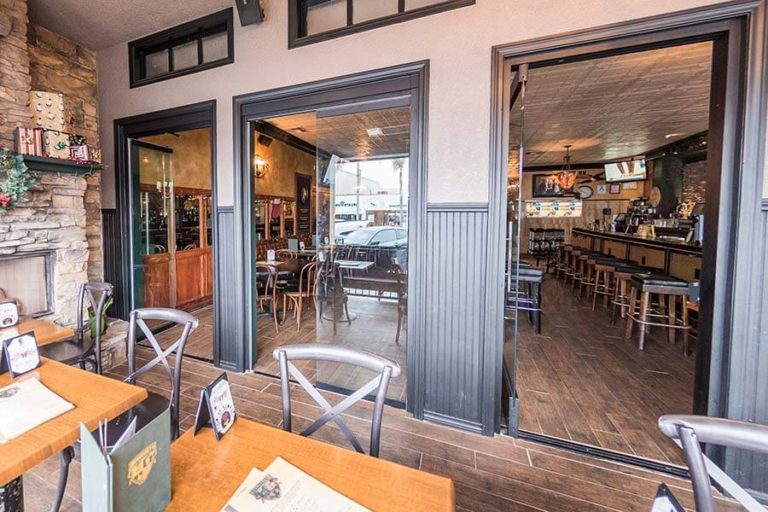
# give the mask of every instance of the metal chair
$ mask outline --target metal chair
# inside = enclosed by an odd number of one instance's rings
[[[277,313],[278,273],[275,267],[270,265],[258,264],[254,266],[257,279],[257,285],[256,289],[257,301],[261,310],[264,311],[264,303],[267,303],[272,315],[276,334],[279,334],[279,325]]]
[[[309,436],[329,421],[333,420],[337,424],[357,452],[365,453],[361,445],[341,416],[344,411],[370,393],[376,392],[371,428],[369,455],[379,457],[381,423],[385,399],[390,379],[400,376],[400,367],[396,362],[368,352],[353,350],[336,345],[320,344],[300,344],[274,349],[273,356],[280,364],[281,389],[284,430],[291,432],[291,415],[290,380],[292,376],[326,412],[302,432],[301,436]],[[334,406],[327,401],[291,361],[322,361],[353,365],[377,372],[376,376],[356,391]]]
[[[90,361],[96,373],[102,374],[101,345],[102,318],[106,303],[113,294],[114,286],[108,283],[89,282],[81,285],[78,296],[77,305],[77,323],[74,336],[69,339],[39,347],[40,355],[59,362],[70,365],[79,364],[81,368],[85,370],[85,363]],[[91,309],[93,316],[89,318],[88,312],[85,306]]]
[[[691,476],[697,512],[716,512],[710,477],[749,511],[762,511],[765,509],[758,502],[702,453],[700,443],[717,445],[768,454],[768,426],[741,421],[703,416],[685,415],[664,415],[658,421],[659,427],[663,433],[682,447]]]
[[[184,348],[189,336],[198,326],[198,319],[185,312],[167,308],[145,308],[133,310],[130,314],[130,319],[127,343],[128,351],[128,376],[125,381],[135,385],[136,379],[159,364],[164,366],[171,381],[172,393],[170,401],[164,397],[150,391],[145,400],[109,422],[108,429],[108,445],[112,446],[135,417],[137,431],[149,423],[170,406],[171,410],[171,438],[176,439],[179,434],[179,411],[181,368]],[[182,333],[178,339],[163,349],[146,323],[153,320],[183,325]],[[57,487],[57,494],[52,510],[59,510],[67,484],[69,466],[74,455],[74,448],[70,445],[61,452],[59,481]],[[140,368],[135,370],[135,347],[137,343],[137,325],[157,355]],[[167,360],[170,355],[176,356],[173,370]]]

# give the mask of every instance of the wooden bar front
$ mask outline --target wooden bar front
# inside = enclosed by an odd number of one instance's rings
[[[575,246],[613,256],[619,259],[631,260],[642,266],[654,268],[668,275],[689,281],[695,281],[700,280],[702,247],[693,244],[656,239],[645,239],[632,234],[620,233],[601,232],[579,228],[572,229],[571,243]]]

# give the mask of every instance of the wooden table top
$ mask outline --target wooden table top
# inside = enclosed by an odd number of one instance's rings
[[[5,444],[0,444],[0,485],[4,485],[51,456],[59,452],[79,439],[79,426],[82,421],[91,430],[96,428],[100,420],[112,419],[148,397],[145,389],[49,360],[43,358],[43,363],[36,371],[40,377],[40,381],[59,396],[75,405],[73,409],[27,432]],[[7,373],[0,376],[0,388],[13,383]]]
[[[29,319],[21,321],[17,326],[0,329],[0,339],[16,336],[30,331],[34,331],[37,342],[40,346],[64,340],[74,336],[74,332],[72,328],[62,326],[40,319]]]
[[[449,479],[348,450],[244,419],[239,417],[229,432],[217,443],[211,429],[207,428],[194,437],[191,429],[171,445],[172,488],[172,500],[166,511],[220,510],[254,467],[264,470],[278,455],[328,486],[371,510],[405,510],[454,511],[454,483]]]

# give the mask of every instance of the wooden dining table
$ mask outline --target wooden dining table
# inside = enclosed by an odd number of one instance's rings
[[[74,336],[74,330],[68,327],[61,326],[45,320],[32,318],[23,320],[16,326],[0,329],[0,339],[4,339],[28,332],[33,331],[38,345],[41,346],[68,339]]]
[[[4,444],[0,444],[0,487],[13,482],[33,467],[75,443],[79,437],[79,427],[82,422],[91,430],[96,429],[100,420],[111,420],[140,402],[147,397],[147,391],[142,388],[43,358],[41,367],[19,378],[39,378],[41,383],[65,400],[73,404],[74,408],[28,431]],[[0,375],[0,387],[9,386],[13,381],[9,374]]]
[[[324,443],[239,417],[230,430],[217,442],[211,429],[205,428],[195,436],[191,429],[171,445],[172,489],[172,500],[166,511],[202,511],[221,510],[253,468],[266,469],[279,456],[329,487],[371,510],[451,511],[455,509],[454,484],[449,479]]]

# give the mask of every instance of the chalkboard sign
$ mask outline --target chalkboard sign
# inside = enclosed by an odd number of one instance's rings
[[[311,192],[312,178],[306,175],[296,174],[296,201],[297,231],[298,234],[311,234],[311,203],[312,205]]]

